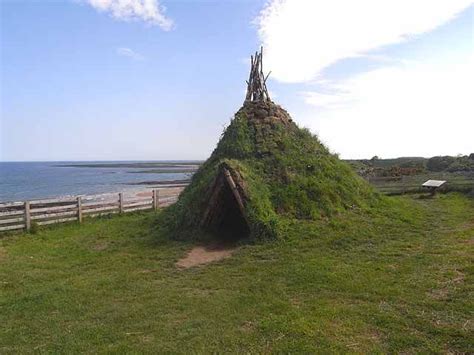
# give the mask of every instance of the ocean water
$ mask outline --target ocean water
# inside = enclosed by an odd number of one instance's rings
[[[170,167],[173,165],[183,163],[175,161],[157,162],[151,163],[166,163],[170,165],[159,170],[169,169],[174,171],[162,173],[142,172],[149,171],[158,167],[143,167],[143,162],[125,161],[119,162],[0,162],[0,202],[14,201],[85,194],[94,194],[132,190],[144,190],[159,186],[159,182],[190,179],[192,172],[176,172],[176,168]],[[59,165],[90,164],[109,164],[126,163],[130,165],[139,164],[135,167],[81,167],[61,166]],[[151,184],[141,184],[147,181]]]

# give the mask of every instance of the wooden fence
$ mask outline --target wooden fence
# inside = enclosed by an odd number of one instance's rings
[[[0,203],[0,232],[18,230],[23,229],[29,231],[33,224],[44,225],[73,221],[82,222],[84,218],[112,214],[118,214],[136,211],[145,210],[156,209],[167,206],[177,201],[179,193],[169,196],[160,197],[160,190],[153,190],[148,196],[140,197],[136,195],[128,196],[123,193],[82,196],[67,198],[48,199],[14,202]]]

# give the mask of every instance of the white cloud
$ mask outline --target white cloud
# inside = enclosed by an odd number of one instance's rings
[[[86,0],[89,4],[99,11],[108,13],[116,19],[128,21],[143,21],[151,25],[157,25],[165,31],[171,30],[173,26],[173,21],[169,18],[165,16],[165,8],[156,0]]]
[[[474,107],[470,96],[474,89],[474,62],[472,54],[448,45],[416,61],[398,60],[387,55],[384,46],[400,43],[408,40],[412,37],[429,32],[446,23],[472,4],[473,0],[337,0],[327,1],[305,0],[271,0],[256,20],[260,38],[264,45],[266,68],[272,71],[272,78],[286,83],[306,83],[301,94],[307,106],[301,107],[296,119],[318,133],[321,138],[333,150],[348,158],[379,156],[390,157],[409,155],[431,156],[474,152]],[[342,77],[351,61],[333,65],[341,60],[355,57],[364,57],[372,62],[376,61],[379,68],[351,77]],[[323,70],[331,65],[335,66],[323,76]],[[331,74],[341,79],[331,81]]]
[[[272,70],[272,77],[282,82],[304,82],[312,80],[326,67],[342,59],[361,55],[368,51],[382,46],[401,42],[412,36],[427,32],[445,23],[471,4],[472,0],[336,0],[327,1],[306,0],[274,0],[269,2],[257,19],[259,34],[264,46],[266,67]]]
[[[369,157],[376,155],[387,157],[414,155],[428,156],[474,152],[474,106],[472,102],[472,92],[474,92],[474,53],[436,62],[412,63],[386,67],[365,73],[327,87],[332,93],[307,92],[303,93],[306,102],[318,108],[317,121],[308,117],[303,123],[318,131],[323,140],[344,157]]]
[[[116,49],[116,51],[118,55],[128,57],[137,60],[143,60],[144,58],[142,55],[136,52],[129,48],[123,47],[121,47]]]

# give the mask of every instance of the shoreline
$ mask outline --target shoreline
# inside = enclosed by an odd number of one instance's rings
[[[43,199],[66,198],[95,194],[102,194],[123,192],[128,194],[138,190],[164,189],[187,186],[191,177],[200,166],[200,161],[154,161],[78,162],[60,162],[0,164],[2,172],[2,179],[0,179],[0,203]]]
[[[32,201],[53,199],[64,200],[68,200],[72,198],[80,196],[85,197],[115,195],[119,193],[123,193],[126,196],[146,197],[151,196],[153,190],[158,190],[166,196],[171,192],[182,191],[189,183],[184,180],[175,180],[171,181],[153,181],[134,184],[123,184],[122,189],[118,189],[81,193],[62,194],[52,195],[40,195],[29,198],[24,198],[0,199],[0,204],[8,204],[16,202]]]
[[[121,193],[127,198],[136,197],[151,197],[153,194],[153,190],[158,190],[161,197],[167,197],[179,195],[187,185],[167,185],[159,187],[148,186],[144,186],[140,188],[129,188],[121,190],[81,194],[73,194],[50,196],[45,196],[36,198],[24,199],[0,200],[0,208],[4,207],[1,205],[9,205],[13,203],[23,203],[26,201],[32,202],[45,200],[50,200],[67,201],[78,197],[82,197],[86,200],[90,201],[107,199],[115,195],[116,195],[118,199],[118,194]]]
[[[151,162],[111,163],[78,163],[56,164],[50,166],[57,167],[84,168],[148,168],[157,168],[166,169],[181,168],[190,169],[191,167],[196,170],[198,169],[202,162],[196,161],[191,162],[181,162],[177,163],[167,162]]]

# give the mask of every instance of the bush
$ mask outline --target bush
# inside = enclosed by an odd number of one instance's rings
[[[453,163],[456,161],[456,157],[446,156],[437,156],[429,159],[428,158],[427,165],[427,169],[431,171],[439,172],[444,171]]]

